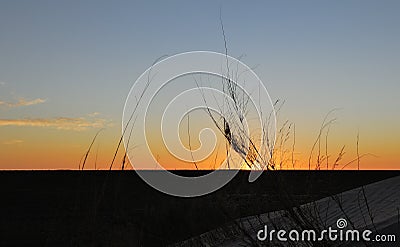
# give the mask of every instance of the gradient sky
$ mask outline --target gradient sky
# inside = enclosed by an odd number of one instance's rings
[[[259,1],[250,3],[243,1],[78,1],[13,1],[1,0],[0,5],[0,169],[76,169],[92,138],[99,129],[104,127],[90,157],[89,168],[93,168],[96,153],[98,149],[98,166],[105,168],[111,160],[119,138],[122,112],[126,97],[134,81],[160,56],[195,50],[225,51],[219,18],[221,8],[230,56],[246,55],[242,60],[250,66],[257,66],[255,71],[264,82],[272,99],[281,99],[286,101],[281,113],[281,122],[287,119],[296,124],[296,154],[299,160],[306,160],[325,114],[335,108],[341,108],[332,115],[338,119],[330,131],[330,151],[334,157],[346,144],[346,160],[354,159],[357,132],[360,136],[360,152],[375,154],[362,160],[362,169],[400,169],[400,96],[400,1]]]

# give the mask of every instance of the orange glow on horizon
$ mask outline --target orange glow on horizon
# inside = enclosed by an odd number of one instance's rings
[[[25,170],[46,169],[79,169],[79,163],[86,152],[93,137],[97,130],[89,131],[70,131],[28,127],[2,127],[0,143],[0,169],[5,170],[21,169]],[[400,170],[400,156],[395,138],[378,141],[364,137],[360,143],[360,155],[366,154],[360,160],[360,170]],[[109,169],[113,157],[118,143],[119,131],[117,127],[101,133],[92,148],[85,165],[85,169]],[[225,149],[220,147],[218,152],[214,151],[207,159],[196,163],[197,167],[191,162],[182,162],[167,153],[167,149],[154,146],[153,153],[155,157],[165,169],[172,170],[218,169],[225,157]],[[345,154],[335,170],[340,170],[350,161],[354,162],[343,168],[347,170],[357,170],[358,166],[355,160],[357,158],[354,138],[334,136],[329,144],[329,169],[332,169],[332,164],[338,156],[341,147],[346,143]],[[308,159],[310,154],[311,144],[315,140],[306,138],[303,132],[296,140],[296,145],[293,157],[295,164],[294,169],[309,170]],[[284,150],[287,152],[282,168],[276,167],[280,169],[293,169],[291,144]],[[121,169],[125,149],[122,144],[112,168]],[[133,169],[127,159],[124,169]],[[321,170],[326,170],[325,159],[321,166]],[[193,139],[193,148],[197,148],[198,143]],[[315,169],[315,156],[310,169]],[[279,160],[277,157],[274,163],[279,164]],[[242,169],[248,169],[246,165],[242,165]],[[227,167],[220,167],[220,169],[227,169]]]

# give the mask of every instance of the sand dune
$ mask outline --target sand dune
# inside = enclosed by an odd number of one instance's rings
[[[310,203],[305,204],[300,207],[303,215],[310,220],[315,229],[320,231],[329,227],[333,229],[339,229],[336,222],[340,219],[345,219],[348,225],[342,230],[356,229],[361,232],[367,229],[372,231],[371,238],[371,242],[329,241],[320,245],[316,242],[279,242],[276,238],[276,234],[273,243],[269,246],[315,246],[399,246],[400,230],[400,215],[399,211],[400,203],[400,176],[398,176],[357,188],[345,192]],[[239,219],[233,224],[226,225],[179,244],[180,246],[193,245],[193,243],[197,243],[208,246],[252,246],[252,244],[267,245],[267,242],[262,242],[257,239],[257,232],[262,229],[267,225],[268,229],[286,230],[288,232],[292,229],[298,228],[295,218],[290,215],[286,209],[267,213],[257,216],[253,216]],[[385,235],[396,235],[396,242],[377,243],[373,238],[376,234]]]

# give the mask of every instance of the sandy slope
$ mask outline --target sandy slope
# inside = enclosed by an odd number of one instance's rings
[[[375,237],[375,234],[396,234],[396,242],[376,243],[378,242],[351,242],[339,241],[323,243],[321,246],[400,246],[400,176],[395,177],[344,192],[330,197],[324,198],[315,202],[302,205],[301,210],[306,217],[316,229],[326,229],[330,227],[337,229],[337,219],[344,218],[347,222],[347,226],[342,230],[355,229],[362,231],[368,229],[374,232],[370,235]],[[235,223],[219,228],[187,241],[181,243],[181,246],[190,245],[197,243],[208,246],[240,246],[267,245],[267,242],[258,241],[256,235],[259,230],[264,228],[265,223],[268,227],[269,231],[274,228],[279,230],[282,229],[289,231],[296,228],[297,224],[295,219],[286,213],[288,211],[281,210],[254,216],[238,219]],[[295,242],[297,243],[286,243],[282,246],[312,246],[319,243]],[[284,243],[278,241],[269,246],[281,245]],[[254,240],[249,240],[251,236]]]

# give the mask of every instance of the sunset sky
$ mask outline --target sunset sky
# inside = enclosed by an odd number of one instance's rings
[[[245,55],[241,60],[254,69],[266,86],[273,101],[279,99],[286,100],[278,119],[281,124],[286,120],[296,124],[295,156],[299,166],[305,168],[313,144],[325,115],[333,109],[339,109],[331,115],[336,119],[329,132],[329,152],[334,160],[342,147],[346,146],[343,164],[356,158],[357,133],[359,133],[359,154],[369,154],[361,160],[361,169],[400,169],[400,69],[400,1],[258,1],[250,3],[243,1],[136,1],[25,1],[1,0],[0,5],[0,169],[78,169],[79,163],[98,130],[103,129],[94,145],[87,162],[87,169],[99,168],[103,169],[109,166],[121,135],[121,122],[124,103],[133,83],[158,57],[196,50],[205,50],[225,53],[220,21],[221,8],[229,54],[234,57]],[[172,169],[186,168],[167,162],[166,167]],[[120,166],[122,157],[121,151],[116,159],[116,166]],[[209,159],[203,168],[213,168]],[[350,164],[346,169],[357,169],[357,164]]]

